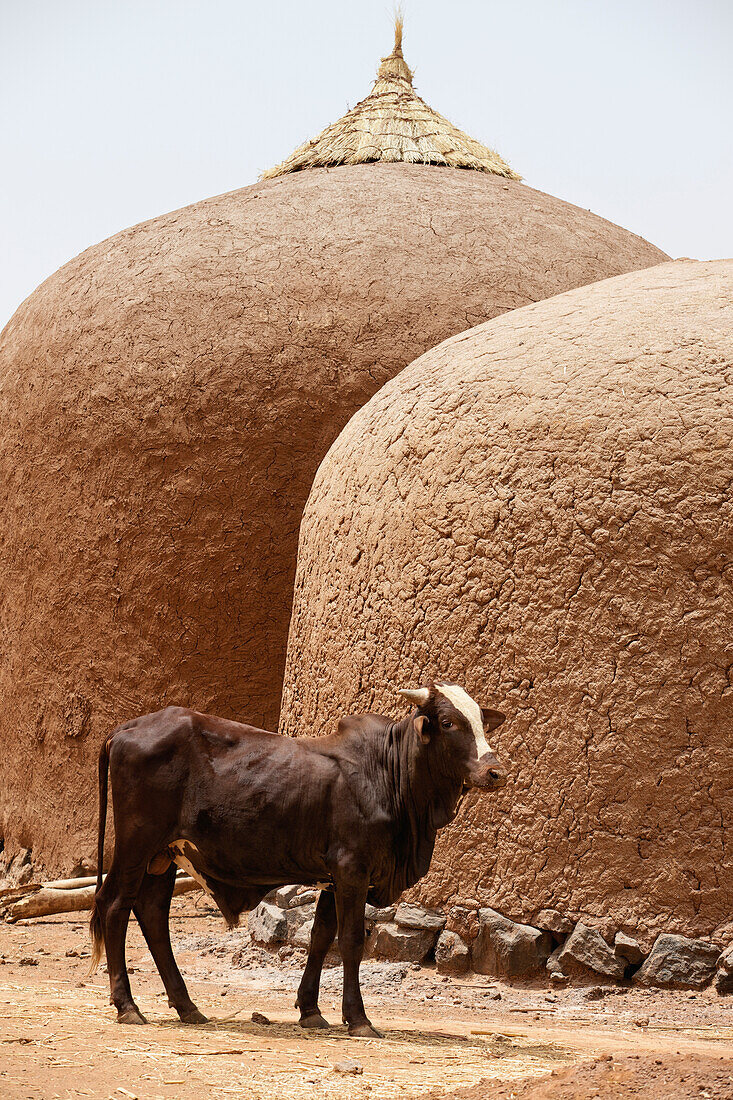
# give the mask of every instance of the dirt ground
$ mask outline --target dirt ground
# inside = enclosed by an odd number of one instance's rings
[[[127,946],[134,993],[151,1026],[138,1028],[117,1026],[104,971],[88,977],[89,947],[86,924],[78,914],[13,925],[0,923],[0,1097],[7,1100],[26,1098],[113,1097],[117,1100],[268,1098],[340,1097],[344,1100],[392,1100],[395,1096],[470,1100],[583,1100],[587,1097],[733,1099],[733,998],[720,998],[713,992],[666,992],[591,986],[552,990],[544,985],[509,984],[478,975],[459,980],[442,978],[433,969],[370,961],[363,965],[363,991],[372,1020],[384,1033],[383,1040],[350,1039],[339,1022],[340,970],[335,966],[325,971],[321,1006],[334,1027],[328,1032],[304,1032],[298,1027],[294,999],[304,956],[299,951],[283,961],[252,945],[245,931],[229,932],[204,898],[190,895],[174,900],[172,931],[177,956],[195,1001],[212,1022],[198,1026],[183,1026],[169,1007],[159,979],[136,924],[132,922]],[[343,1073],[333,1067],[348,1060],[358,1062],[357,1072]],[[252,1022],[252,1012],[265,1014],[270,1024]]]

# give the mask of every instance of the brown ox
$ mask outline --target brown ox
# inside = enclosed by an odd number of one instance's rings
[[[484,735],[505,721],[501,713],[482,709],[459,686],[440,683],[400,693],[417,708],[400,721],[372,713],[342,719],[334,736],[296,740],[187,709],[171,708],[120,725],[105,743],[99,758],[98,886],[91,921],[95,963],[106,948],[111,994],[120,1023],[146,1023],[133,1000],[125,962],[125,936],[131,910],[135,913],[170,1000],[183,1022],[206,1021],[191,1000],[172,953],[169,935],[169,911],[177,863],[192,872],[215,901],[230,926],[275,887],[287,884],[324,885],[318,899],[307,962],[296,998],[302,1027],[326,1027],[317,1003],[322,965],[336,934],[343,962],[343,1019],[352,1035],[377,1035],[364,1010],[359,984],[359,968],[363,952],[365,902],[386,906],[427,873],[438,829],[452,821],[461,795],[467,788],[494,789],[506,783],[506,774]],[[103,885],[101,879],[109,770],[112,785],[115,837],[113,861]]]

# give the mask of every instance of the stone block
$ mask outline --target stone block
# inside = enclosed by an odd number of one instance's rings
[[[617,932],[614,941],[614,953],[628,964],[638,966],[643,962],[645,956],[637,940],[629,936],[622,932]]]
[[[311,918],[289,929],[288,936],[289,942],[294,946],[309,949],[311,934],[313,926],[313,919]]]
[[[286,911],[270,903],[262,901],[248,916],[248,928],[253,939],[257,942],[264,944],[275,944],[284,942],[288,937],[288,925]]]
[[[579,922],[569,937],[558,951],[557,958],[560,970],[568,974],[581,976],[598,975],[615,980],[623,979],[627,963],[626,960],[617,956],[607,942],[596,929]]]
[[[557,975],[567,978],[562,968],[559,958],[562,946],[558,946],[549,956],[546,962],[546,969],[549,971],[551,978]]]
[[[715,978],[715,985],[716,991],[720,994],[726,994],[733,993],[733,943],[720,955],[717,964],[717,972]]]
[[[315,904],[311,903],[306,905],[299,906],[295,906],[284,911],[287,924],[287,938],[290,943],[296,943],[294,936],[303,924],[308,923],[312,926],[315,913]]]
[[[381,908],[368,904],[365,907],[365,920],[376,923],[393,921],[395,916],[396,910],[395,906]]]
[[[319,893],[317,889],[300,887],[298,892],[289,904],[291,908],[307,905],[316,904],[318,899]]]
[[[479,925],[478,912],[478,904],[475,908],[469,905],[457,904],[448,909],[446,928],[456,933],[469,944],[475,940],[478,934]]]
[[[472,947],[472,959],[473,969],[480,973],[502,976],[521,976],[535,973],[544,967],[552,949],[552,942],[549,934],[531,926],[515,922],[489,908],[481,908],[479,912],[479,930]]]
[[[437,931],[403,928],[392,922],[376,924],[368,940],[367,951],[370,956],[396,961],[420,962],[434,946],[437,938]]]
[[[300,888],[297,884],[293,885],[287,885],[282,887],[275,891],[274,900],[274,904],[283,909],[288,909],[297,895]]]
[[[435,956],[438,973],[450,975],[459,975],[468,972],[470,961],[470,948],[458,934],[444,929],[439,936],[435,948]]]
[[[567,935],[571,933],[573,929],[573,922],[558,911],[554,909],[549,908],[540,910],[535,920],[534,924],[541,930],[550,932],[556,935]]]
[[[708,941],[669,934],[661,934],[657,938],[648,957],[633,978],[634,983],[645,986],[676,988],[701,989],[712,980],[720,954],[720,949]]]
[[[427,910],[420,906],[410,903],[402,903],[397,907],[394,922],[401,927],[413,929],[434,931],[438,934],[446,926],[446,918],[443,913],[435,910]]]

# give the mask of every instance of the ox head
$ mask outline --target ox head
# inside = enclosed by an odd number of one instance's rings
[[[507,773],[485,736],[505,721],[505,715],[497,711],[480,707],[462,688],[455,684],[437,682],[417,689],[401,689],[398,693],[417,708],[411,717],[414,727],[423,744],[432,746],[450,769],[461,775],[465,787],[492,790],[502,787],[507,783]]]

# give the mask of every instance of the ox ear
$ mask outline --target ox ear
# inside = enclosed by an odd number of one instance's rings
[[[426,705],[430,697],[430,689],[426,687],[412,689],[399,689],[397,694],[404,698],[407,702],[419,707]]]
[[[487,708],[481,708],[483,722],[486,732],[490,732],[499,727],[505,721],[506,717],[503,713]]]
[[[428,722],[427,716],[421,715],[415,718],[413,724],[423,744],[428,744],[430,741],[430,736],[425,731],[425,726]]]

